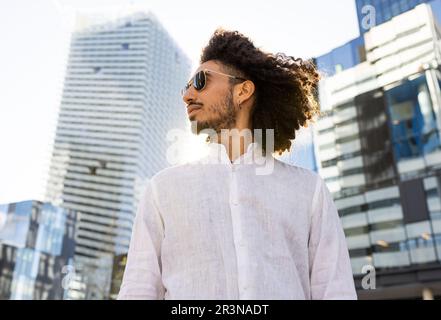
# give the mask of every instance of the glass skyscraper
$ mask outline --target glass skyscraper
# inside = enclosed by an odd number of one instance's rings
[[[441,2],[437,0],[427,4],[422,4],[370,29],[360,37],[316,60],[320,68],[328,67],[331,71],[320,84],[319,93],[323,114],[316,127],[315,136],[319,174],[323,177],[335,200],[346,236],[357,290],[360,299],[415,299],[441,297],[441,177],[441,29],[433,8]],[[375,291],[362,287],[362,280],[370,271],[374,267]],[[406,1],[375,1],[385,4],[401,3]],[[360,59],[353,59],[353,52],[361,52]]]

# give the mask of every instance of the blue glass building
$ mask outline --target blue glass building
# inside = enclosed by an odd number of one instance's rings
[[[316,58],[315,61],[319,70],[326,76],[332,76],[339,72],[353,67],[364,61],[365,61],[364,40],[362,36],[354,39],[341,46],[334,49],[328,53],[323,55]]]
[[[356,5],[360,36],[330,51],[330,52],[320,56],[315,59],[318,68],[327,76],[332,76],[339,72],[353,67],[366,60],[366,55],[364,45],[364,33],[370,30],[363,28],[362,23],[366,13],[363,12],[363,8],[367,6],[371,6],[375,8],[375,21],[374,25],[376,26],[388,21],[394,17],[399,15],[414,8],[421,3],[429,3],[436,21],[441,22],[441,0],[356,0]]]
[[[367,9],[367,5],[375,8],[375,21],[374,25],[378,25],[388,21],[394,17],[399,15],[414,8],[418,5],[422,3],[427,3],[432,1],[429,0],[356,0],[357,15],[359,23],[359,30],[361,35],[370,29],[363,28],[362,22],[367,13],[363,8]]]
[[[375,20],[373,25],[379,25],[390,20],[390,19],[414,8],[418,5],[422,3],[427,3],[431,6],[435,16],[439,20],[441,13],[441,2],[436,0],[355,0],[357,8],[358,26],[361,35],[369,30],[369,28],[364,28],[362,22],[364,18],[365,18],[369,11],[369,6],[375,8]]]
[[[4,204],[0,204],[0,299],[28,300],[39,299],[62,299],[66,297],[68,286],[63,287],[63,280],[66,275],[62,273],[67,270],[67,266],[72,266],[75,246],[75,234],[77,215],[75,211],[63,209],[50,204],[37,201],[23,201],[23,202]]]

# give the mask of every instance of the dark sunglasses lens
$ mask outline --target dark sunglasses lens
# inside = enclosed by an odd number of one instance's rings
[[[197,90],[201,90],[204,88],[206,80],[205,75],[205,74],[202,70],[195,75],[193,82],[194,88]]]

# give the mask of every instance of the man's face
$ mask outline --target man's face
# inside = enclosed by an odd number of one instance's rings
[[[212,129],[219,133],[221,129],[230,129],[235,127],[236,121],[236,111],[234,107],[233,96],[233,86],[230,82],[230,78],[221,74],[206,72],[206,85],[201,91],[197,91],[192,84],[183,95],[183,99],[186,104],[188,116],[190,121],[197,121],[197,126],[196,133],[198,134],[205,129]],[[223,69],[220,63],[213,61],[207,61],[199,66],[195,73],[205,69],[218,72],[230,74]]]

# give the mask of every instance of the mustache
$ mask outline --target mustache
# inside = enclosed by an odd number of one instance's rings
[[[190,102],[192,103],[188,103],[187,106],[188,107],[192,105],[196,105],[201,106],[204,104],[196,102]]]

